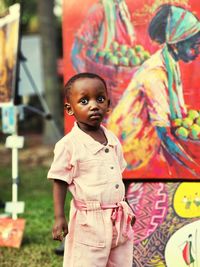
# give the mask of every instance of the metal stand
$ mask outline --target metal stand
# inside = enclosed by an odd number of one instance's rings
[[[12,214],[12,219],[17,219],[17,215],[24,212],[25,203],[21,201],[18,201],[18,187],[19,183],[18,168],[18,150],[24,147],[24,137],[18,135],[18,118],[23,116],[23,109],[26,109],[41,116],[47,120],[51,120],[52,128],[55,132],[55,134],[58,139],[62,136],[55,122],[52,117],[47,104],[44,98],[40,94],[35,82],[25,62],[27,60],[20,51],[20,59],[25,72],[28,78],[33,89],[37,95],[39,99],[42,106],[43,110],[40,110],[34,107],[25,105],[17,105],[11,104],[12,107],[14,107],[14,130],[11,131],[12,135],[7,137],[5,147],[12,149],[12,202],[5,202],[5,212],[11,214]]]
[[[28,67],[26,63],[26,57],[22,54],[24,53],[20,52],[20,58],[21,64],[28,79],[30,83],[32,88],[39,99],[43,109],[43,111],[37,109],[31,106],[23,105],[24,108],[42,116],[43,117],[47,120],[49,120],[52,125],[52,129],[55,133],[57,139],[60,139],[62,136],[61,132],[59,131],[58,127],[55,122],[47,104],[44,98],[40,93],[36,84]]]
[[[12,219],[17,219],[17,214],[22,213],[24,212],[24,208],[25,204],[26,203],[18,201],[18,186],[19,182],[18,171],[18,149],[23,148],[24,142],[24,137],[20,136],[17,135],[17,131],[18,111],[16,106],[14,106],[15,110],[15,129],[12,135],[7,137],[5,146],[8,148],[12,149],[12,202],[6,202],[5,208],[5,212],[7,213],[11,213],[12,215]]]

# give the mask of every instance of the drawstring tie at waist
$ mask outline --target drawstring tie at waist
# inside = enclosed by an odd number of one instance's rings
[[[133,239],[133,232],[132,223],[135,222],[135,216],[132,211],[128,204],[124,201],[121,201],[115,204],[102,204],[101,205],[99,201],[89,201],[83,202],[78,200],[74,200],[74,204],[77,209],[83,211],[93,211],[101,209],[104,210],[108,209],[112,209],[111,219],[116,228],[117,232],[117,238],[116,243],[118,244],[120,240],[122,234],[123,240],[124,238],[129,239]]]

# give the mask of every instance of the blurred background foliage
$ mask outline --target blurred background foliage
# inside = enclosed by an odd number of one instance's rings
[[[31,33],[35,33],[39,31],[38,7],[38,6],[38,0],[1,0],[0,3],[0,13],[2,13],[6,11],[7,7],[19,2],[22,8],[22,15],[21,19],[22,29],[23,34]],[[56,0],[55,2],[54,0],[54,5],[53,9],[56,19],[56,27],[61,30],[62,10],[62,0]]]

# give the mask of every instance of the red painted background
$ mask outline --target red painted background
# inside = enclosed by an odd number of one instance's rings
[[[72,45],[76,31],[78,30],[82,23],[89,9],[94,3],[99,2],[96,0],[85,0],[81,2],[74,0],[63,0],[63,30],[64,64],[64,82],[66,82],[70,77],[76,73],[76,72],[73,68],[70,56],[71,54]],[[137,43],[143,45],[145,49],[149,50],[152,53],[158,49],[158,45],[150,40],[147,29],[149,22],[153,15],[153,14],[149,12],[154,4],[159,1],[151,0],[126,0],[127,5],[128,5],[134,27],[136,33]],[[182,77],[185,102],[188,108],[192,108],[200,110],[200,77],[199,73],[200,65],[200,57],[192,62],[187,64],[180,62],[180,65]],[[186,7],[194,13],[200,18],[200,5],[197,0],[188,0]],[[74,118],[65,114],[65,133],[69,132],[74,122]],[[125,177],[128,178],[135,177],[135,175],[133,176],[131,171],[125,171]],[[180,2],[184,3],[185,1],[177,1],[180,5]],[[176,1],[170,1],[169,2],[173,3]],[[162,4],[162,1],[159,2]]]

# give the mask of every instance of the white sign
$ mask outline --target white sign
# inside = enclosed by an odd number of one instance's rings
[[[23,201],[19,201],[17,202],[6,202],[5,208],[5,212],[8,213],[12,213],[10,214],[16,213],[14,214],[19,214],[24,212],[25,203]]]
[[[6,138],[6,142],[5,146],[8,148],[23,148],[24,142],[24,137],[15,135],[11,135],[13,136],[9,136]]]

